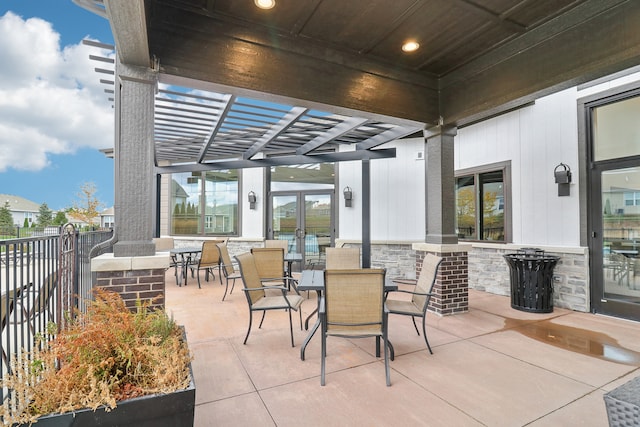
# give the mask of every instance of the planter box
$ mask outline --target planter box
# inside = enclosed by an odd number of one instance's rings
[[[103,406],[94,411],[90,409],[83,409],[73,412],[46,415],[41,417],[33,425],[37,427],[90,427],[94,426],[115,427],[193,427],[194,421],[195,399],[195,386],[191,364],[189,364],[190,382],[186,389],[166,394],[147,395],[118,402],[117,407],[110,411],[106,411]],[[182,326],[184,342],[186,342],[186,334]],[[27,427],[28,423],[20,426]]]
[[[117,407],[108,412],[103,408],[99,408],[95,411],[89,409],[85,409],[70,413],[47,415],[39,418],[34,425],[38,427],[113,426],[123,427],[127,426],[136,427],[192,427],[194,420],[195,396],[195,387],[193,377],[187,389],[163,395],[149,395],[118,402]]]

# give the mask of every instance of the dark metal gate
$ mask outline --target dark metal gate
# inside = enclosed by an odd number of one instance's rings
[[[58,302],[57,304],[58,308],[56,322],[59,330],[64,327],[65,317],[64,313],[71,313],[72,309],[76,307],[75,300],[75,290],[77,251],[77,232],[75,228],[72,224],[66,224],[60,235],[59,276],[58,283],[59,283]]]

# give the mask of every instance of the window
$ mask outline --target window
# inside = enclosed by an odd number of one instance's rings
[[[171,231],[173,235],[205,235],[209,234],[222,235],[238,235],[239,230],[238,195],[238,172],[234,170],[215,171],[173,174],[171,182]]]
[[[625,192],[624,195],[624,202],[625,206],[639,206],[640,204],[640,192]]]
[[[510,163],[508,162],[481,168],[456,172],[455,189],[456,199],[456,231],[460,239],[506,242],[510,234],[509,226],[508,192],[504,189],[509,187]]]

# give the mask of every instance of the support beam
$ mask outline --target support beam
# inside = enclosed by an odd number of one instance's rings
[[[192,172],[217,170],[280,166],[322,163],[328,163],[346,161],[366,160],[389,158],[396,158],[396,148],[387,148],[389,149],[365,150],[359,150],[344,152],[308,155],[293,155],[268,157],[264,159],[248,160],[234,160],[197,164],[189,164],[170,166],[158,166],[155,171],[160,174],[169,173]]]
[[[455,230],[455,191],[454,168],[454,138],[458,129],[454,127],[436,126],[424,131],[426,146],[426,177],[426,192],[425,197],[426,203],[426,242],[440,244],[457,244],[458,240]]]
[[[361,199],[362,213],[362,268],[371,268],[371,203],[370,199],[371,195],[371,185],[370,160],[362,160],[362,195]]]
[[[116,131],[115,152],[116,174],[115,188],[116,193],[114,209],[118,242],[113,246],[114,257],[153,255],[156,251],[153,241],[156,205],[156,186],[154,164],[154,98],[156,86],[156,74],[150,70],[142,67],[128,66],[118,63],[116,68],[118,89],[116,93]]]

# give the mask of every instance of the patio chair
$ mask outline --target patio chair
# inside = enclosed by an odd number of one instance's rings
[[[391,386],[389,366],[389,345],[387,337],[387,313],[384,306],[384,297],[385,269],[347,269],[343,270],[324,270],[324,295],[320,310],[322,330],[321,355],[321,385],[325,386],[325,377],[326,341],[328,336],[347,338],[365,338],[374,337],[378,339],[382,338],[387,386]]]
[[[24,296],[15,302],[21,307],[23,316],[21,320],[27,322],[32,333],[35,334],[36,321],[38,316],[43,314],[47,314],[46,321],[42,322],[44,326],[50,321],[54,321],[54,315],[51,309],[51,300],[55,293],[58,282],[58,273],[54,272],[47,277],[42,285],[38,288],[30,284],[26,292],[33,294],[35,296]]]
[[[205,270],[205,280],[209,282],[209,274],[214,275],[214,268],[218,267],[218,273],[221,286],[222,284],[220,255],[220,251],[217,245],[224,242],[219,240],[208,240],[203,242],[201,253],[196,262],[191,262],[189,266],[193,277],[194,273],[197,273],[198,287],[201,288],[200,273],[199,275],[200,270]]]
[[[265,248],[282,248],[284,252],[284,256],[286,256],[289,252],[289,244],[288,240],[285,240],[277,239],[275,240],[265,240]],[[286,267],[289,264],[285,263],[285,275],[290,277],[291,273]]]
[[[282,248],[284,251],[285,256],[288,253],[289,249],[289,244],[288,240],[285,240],[278,239],[274,240],[265,240],[265,248]]]
[[[292,286],[294,291],[299,294],[297,287],[297,281],[290,276],[285,270],[284,250],[281,248],[251,248],[251,252],[254,256],[255,262],[258,272],[261,281],[270,284],[282,284],[290,290]]]
[[[361,266],[360,261],[360,248],[346,248],[326,247],[326,269],[360,269]]]
[[[294,347],[294,341],[292,323],[292,310],[299,312],[301,330],[302,328],[302,320],[301,305],[304,299],[299,295],[290,295],[286,286],[264,286],[260,278],[255,260],[255,256],[251,253],[244,253],[235,257],[238,262],[244,286],[243,290],[247,299],[249,310],[249,326],[243,344],[246,344],[251,330],[253,313],[255,311],[262,311],[262,318],[260,322],[259,328],[261,328],[267,310],[287,310],[289,317],[291,340],[292,347]],[[271,296],[265,293],[270,289],[276,289],[280,294]]]
[[[11,289],[0,298],[0,335],[4,332],[5,327],[10,323],[10,317],[15,307],[18,300],[23,292],[31,286],[30,283],[15,289]],[[3,346],[2,351],[2,359],[8,367],[8,357]]]
[[[174,248],[174,239],[171,237],[167,237],[163,238],[152,238],[153,243],[155,243],[157,252],[165,252],[170,250]],[[174,268],[175,275],[177,275],[177,268],[178,264],[176,254],[170,254],[170,264],[167,270],[170,268]]]
[[[218,246],[220,253],[222,271],[225,277],[226,286],[225,287],[225,291],[222,300],[224,301],[226,297],[228,289],[229,281],[232,280],[232,287],[229,293],[230,294],[232,293],[235,286],[235,280],[241,278],[239,271],[236,271],[234,263],[233,263],[229,254],[228,249],[226,244],[218,244]]]
[[[386,299],[386,305],[390,314],[396,314],[400,315],[411,316],[415,330],[420,335],[415,319],[417,317],[422,317],[422,329],[425,342],[430,353],[433,354],[426,333],[426,314],[432,294],[432,290],[436,280],[439,267],[442,262],[442,258],[432,254],[427,254],[423,261],[421,273],[418,280],[405,279],[397,280],[398,283],[415,283],[415,287],[412,291],[401,289],[389,292],[388,297],[395,292],[403,293],[412,295],[411,300]]]

